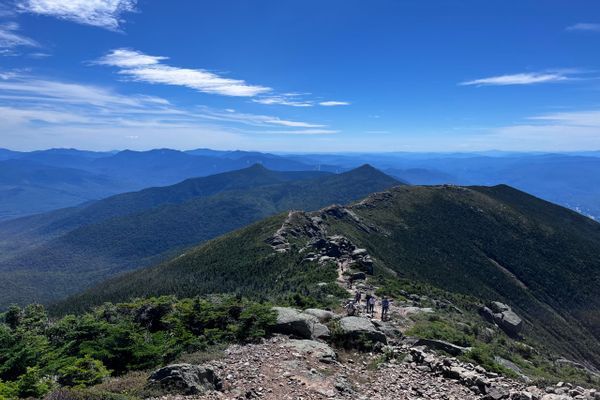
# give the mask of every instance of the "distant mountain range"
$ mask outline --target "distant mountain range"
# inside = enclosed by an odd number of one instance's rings
[[[187,180],[172,186],[147,189],[138,192],[122,194],[80,206],[3,222],[0,226],[0,279],[6,285],[0,296],[0,308],[12,303],[47,302],[56,300],[118,273],[152,264],[183,251],[187,247],[208,240],[271,215],[292,209],[313,210],[334,203],[345,203],[402,183],[369,166],[365,166],[340,174],[314,171],[294,172],[280,172],[268,170],[263,165],[255,165],[246,169]]]
[[[57,149],[29,152],[17,152],[0,148],[0,221],[77,205],[112,195],[151,187],[172,185],[186,179],[205,176],[245,168],[258,163],[272,170],[287,171],[303,171],[314,170],[340,173],[367,163],[400,180],[417,185],[429,185],[449,183],[461,185],[486,185],[507,184],[542,198],[575,210],[593,218],[600,219],[600,152],[580,152],[555,154],[503,152],[499,151],[466,153],[296,154],[271,154],[258,152],[199,149],[184,152],[166,149],[145,151],[95,152],[70,149]]]
[[[312,170],[312,166],[296,161],[274,155],[253,152],[200,150],[185,152],[163,149],[140,152],[126,150],[119,152],[93,152],[70,149],[55,149],[31,152],[16,152],[0,148],[0,221],[81,204],[87,201],[97,200],[114,194],[138,190],[150,187],[171,185],[189,178],[206,176],[223,172],[237,170],[258,163],[275,170],[290,171]]]
[[[549,203],[504,185],[490,187],[433,186],[429,187],[402,186],[378,193],[348,207],[331,207],[318,212],[284,214],[272,217],[206,243],[157,266],[143,269],[112,279],[58,305],[57,310],[78,310],[107,301],[121,301],[140,296],[173,295],[184,297],[214,293],[236,293],[254,298],[285,296],[307,281],[318,282],[318,273],[325,274],[330,270],[314,256],[316,250],[340,235],[370,255],[374,263],[374,273],[381,279],[407,278],[412,282],[427,284],[483,302],[500,301],[510,304],[525,320],[527,335],[559,353],[597,368],[600,364],[600,293],[598,289],[600,281],[600,224],[569,210]]]

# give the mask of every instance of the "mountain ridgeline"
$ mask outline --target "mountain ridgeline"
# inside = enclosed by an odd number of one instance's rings
[[[190,179],[169,187],[145,189],[139,192],[118,195],[82,206],[0,223],[0,279],[8,285],[0,295],[0,308],[13,303],[48,302],[60,299],[116,274],[133,269],[153,264],[180,253],[186,248],[288,209],[315,210],[332,203],[344,203],[359,199],[375,191],[402,184],[368,165],[340,174],[313,171],[305,172],[281,172],[268,170],[259,164],[245,169],[201,178]]]
[[[593,368],[600,369],[600,294],[600,224],[576,213],[503,185],[491,187],[440,186],[424,187],[401,186],[374,194],[359,202],[346,207],[336,206],[310,213],[296,212],[277,215],[208,242],[164,263],[114,278],[56,305],[54,312],[77,311],[108,301],[123,301],[131,298],[171,294],[183,297],[216,293],[237,293],[248,297],[277,299],[297,291],[311,293],[319,282],[331,279],[331,269],[308,254],[319,239],[341,234],[357,247],[366,249],[374,261],[374,275],[380,279],[408,279],[447,291],[477,298],[481,302],[500,301],[510,304],[524,319],[527,334],[559,353],[586,363]],[[283,248],[273,248],[274,236],[288,241]]]

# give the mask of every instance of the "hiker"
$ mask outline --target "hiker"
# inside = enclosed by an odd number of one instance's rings
[[[356,309],[355,302],[352,300],[348,302],[345,307],[347,311],[347,315],[350,316],[354,316],[356,312]]]
[[[365,303],[366,313],[370,313],[370,303],[371,299],[373,296],[369,293],[367,293],[365,299]]]
[[[390,302],[388,298],[385,296],[384,296],[381,303],[382,305],[382,309],[381,320],[383,321],[387,319],[388,314],[389,310],[389,306]]]
[[[371,296],[369,300],[368,301],[368,307],[370,311],[367,312],[370,312],[373,316],[376,302],[376,300],[375,296]]]
[[[357,290],[355,294],[355,301],[357,304],[361,304],[360,303],[362,297],[362,293],[361,292]]]

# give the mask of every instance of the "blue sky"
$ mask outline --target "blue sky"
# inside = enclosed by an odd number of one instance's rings
[[[27,150],[54,147],[72,147],[101,150],[130,148],[139,150],[162,147],[188,149],[201,147],[279,151],[462,151],[498,149],[555,151],[600,149],[600,4],[596,1],[481,1],[321,0],[317,1],[245,0],[194,1],[133,0],[0,0],[0,147]]]

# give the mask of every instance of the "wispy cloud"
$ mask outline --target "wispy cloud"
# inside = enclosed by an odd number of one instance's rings
[[[118,73],[132,80],[142,82],[154,84],[162,84],[186,87],[204,93],[238,97],[252,97],[252,102],[265,105],[278,105],[296,107],[312,107],[316,105],[325,106],[339,106],[351,104],[343,101],[317,101],[305,98],[309,94],[295,93],[278,94],[271,88],[267,86],[250,84],[243,80],[223,77],[216,73],[203,69],[178,67],[166,64],[168,57],[149,55],[133,49],[121,48],[111,51],[91,64],[111,66],[119,69]]]
[[[120,68],[119,73],[133,80],[143,82],[155,84],[162,84],[187,87],[205,93],[228,96],[251,97],[271,91],[267,86],[251,85],[242,80],[226,78],[205,70],[174,67],[161,62],[169,58],[160,56],[151,56],[135,50],[125,49],[115,49],[94,63],[98,64],[112,66]]]
[[[323,101],[319,103],[319,105],[328,107],[337,106],[345,106],[350,105],[350,103],[345,101]]]
[[[565,74],[559,72],[549,73],[523,73],[504,75],[495,76],[467,81],[461,82],[460,85],[467,86],[497,86],[520,85],[530,85],[534,84],[558,82],[564,81],[572,79]]]
[[[0,24],[0,51],[11,51],[15,48],[20,47],[39,47],[39,44],[34,40],[30,38],[19,33],[19,25],[15,22],[9,22],[7,23]]]
[[[148,105],[167,105],[169,101],[157,97],[136,95],[128,96],[118,94],[106,88],[90,85],[48,80],[32,76],[15,73],[0,74],[0,98],[16,102],[61,103],[103,107],[144,107]]]
[[[133,148],[164,147],[166,142],[171,147],[192,147],[203,146],[226,147],[243,145],[249,148],[269,136],[269,144],[286,136],[317,135],[329,135],[337,132],[322,124],[286,119],[271,115],[240,113],[234,110],[220,110],[207,107],[183,107],[173,104],[164,98],[135,94],[122,94],[106,87],[70,82],[62,82],[14,71],[0,72],[0,134],[4,145],[20,148],[32,148],[62,146],[76,146],[90,148]]]
[[[273,96],[269,97],[262,97],[251,100],[256,103],[267,105],[282,105],[296,107],[311,107],[315,104],[311,101],[295,100],[284,96]]]
[[[291,135],[309,135],[307,136],[316,135],[332,135],[340,132],[336,130],[324,129],[303,129],[301,130],[278,130],[280,131],[274,130],[254,131],[251,133],[264,134],[270,134]]]
[[[282,119],[278,117],[262,115],[243,113],[233,111],[227,111],[223,112],[214,110],[207,107],[201,107],[197,116],[202,118],[223,121],[239,123],[251,126],[280,126],[292,128],[324,128],[325,125]]]
[[[600,23],[577,23],[575,24],[567,27],[566,30],[569,31],[574,31],[595,32],[600,32]]]
[[[600,149],[600,110],[591,110],[560,112],[537,115],[526,118],[523,122],[490,129],[479,135],[470,135],[462,141],[468,148],[477,149],[501,148],[506,150],[529,151],[533,149],[540,151],[577,151],[587,149]]]
[[[254,102],[267,105],[281,105],[297,107],[312,107],[318,105],[327,107],[340,106],[346,106],[351,104],[349,102],[341,101],[322,101],[318,102],[311,100],[302,100],[296,99],[291,96],[272,96],[270,97],[264,97],[253,99],[253,103]]]
[[[18,0],[17,5],[19,11],[36,14],[50,16],[82,24],[94,26],[112,30],[118,30],[123,21],[121,16],[124,12],[134,12],[137,0]]]

